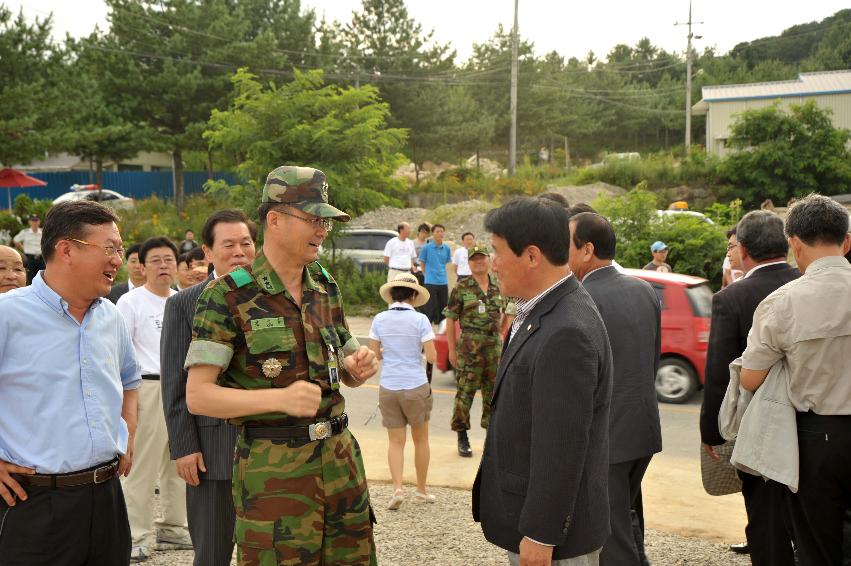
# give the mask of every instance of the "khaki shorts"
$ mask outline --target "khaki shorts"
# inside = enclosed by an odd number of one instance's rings
[[[380,386],[379,393],[379,405],[382,416],[382,423],[385,428],[402,428],[407,425],[416,426],[423,424],[429,420],[433,404],[433,398],[429,382],[413,389],[397,390],[391,390]]]

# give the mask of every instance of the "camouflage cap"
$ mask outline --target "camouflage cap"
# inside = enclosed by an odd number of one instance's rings
[[[275,169],[268,174],[261,198],[261,202],[271,202],[288,204],[305,212],[323,218],[332,218],[336,220],[346,222],[350,220],[350,216],[342,211],[328,204],[328,187],[325,174],[320,170],[308,167],[290,166],[282,166]]]
[[[484,255],[489,258],[490,256],[490,251],[486,246],[477,244],[467,250],[468,255],[468,259],[472,258],[476,255]]]

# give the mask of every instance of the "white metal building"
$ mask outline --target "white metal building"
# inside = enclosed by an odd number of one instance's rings
[[[706,115],[706,148],[708,152],[722,156],[729,151],[726,146],[730,130],[738,114],[745,110],[769,106],[779,100],[782,107],[791,104],[800,104],[808,100],[814,100],[819,107],[832,109],[832,119],[834,126],[851,130],[851,69],[825,72],[801,73],[796,80],[772,82],[710,86],[702,87],[702,100],[692,107],[692,115]]]

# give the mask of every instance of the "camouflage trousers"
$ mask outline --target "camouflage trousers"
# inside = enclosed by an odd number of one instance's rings
[[[477,390],[481,390],[482,404],[481,427],[487,429],[490,416],[490,402],[496,377],[502,345],[501,338],[478,334],[462,333],[458,344],[456,373],[457,379],[457,387],[451,423],[451,430],[458,431],[470,429],[470,410]]]
[[[233,475],[233,497],[236,514],[235,537],[238,552],[237,563],[241,566],[316,565],[377,565],[372,526],[372,515],[360,449],[357,442],[347,429],[340,434],[318,441],[284,440],[246,440],[241,434],[237,442]]]

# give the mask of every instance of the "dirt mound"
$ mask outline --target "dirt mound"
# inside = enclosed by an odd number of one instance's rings
[[[564,196],[572,206],[581,202],[591,204],[597,197],[602,195],[614,197],[622,195],[626,193],[626,189],[603,182],[598,182],[593,184],[574,186],[555,186],[546,188],[548,192],[555,192]]]

